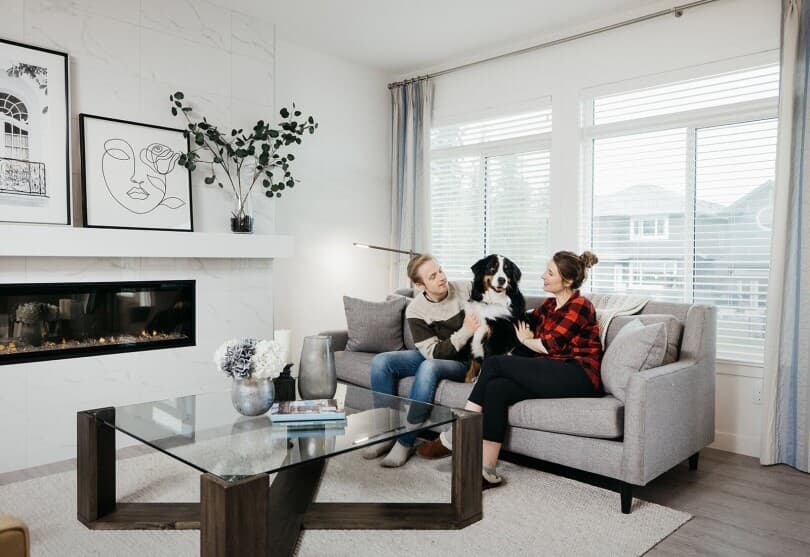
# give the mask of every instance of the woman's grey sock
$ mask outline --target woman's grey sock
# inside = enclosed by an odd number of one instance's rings
[[[381,466],[386,467],[400,467],[405,464],[414,452],[414,447],[409,447],[397,442],[381,463]]]
[[[369,446],[362,451],[362,455],[364,459],[370,460],[375,459],[389,452],[396,442],[393,440],[391,440]]]
[[[485,465],[483,465],[482,470],[482,475],[486,481],[492,484],[496,484],[501,482],[502,478],[496,474],[496,468]]]

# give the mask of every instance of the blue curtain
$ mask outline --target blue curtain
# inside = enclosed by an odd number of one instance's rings
[[[810,24],[810,7],[807,0],[784,0],[783,7],[779,139],[774,209],[772,250],[768,305],[768,321],[764,373],[765,401],[761,458],[763,464],[784,463],[806,472],[810,471],[810,190],[810,140],[807,136],[808,118],[808,44]]]
[[[432,83],[427,79],[421,79],[391,88],[392,110],[392,168],[391,189],[392,195],[391,234],[390,243],[393,248],[423,252],[428,246],[429,223],[424,210],[427,199],[429,174],[428,163],[429,140],[433,93]],[[406,278],[407,255],[394,255],[389,286],[393,289],[409,284]]]

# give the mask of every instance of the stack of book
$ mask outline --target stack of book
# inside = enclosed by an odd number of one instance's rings
[[[346,416],[344,411],[340,410],[335,399],[318,399],[311,400],[281,401],[273,404],[270,411],[270,416],[273,424],[286,426],[285,434],[288,438],[300,437],[332,436],[345,434]]]
[[[322,425],[326,422],[346,421],[346,415],[344,411],[340,410],[335,399],[317,399],[313,400],[282,401],[273,404],[270,411],[271,420],[275,423],[282,423],[286,425],[292,425],[298,423],[316,423]]]

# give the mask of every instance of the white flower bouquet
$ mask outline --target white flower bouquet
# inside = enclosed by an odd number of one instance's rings
[[[233,378],[254,378],[261,379],[277,377],[283,368],[284,364],[280,344],[273,340],[259,340],[251,338],[229,340],[222,344],[216,351],[214,355],[214,361],[220,371]]]

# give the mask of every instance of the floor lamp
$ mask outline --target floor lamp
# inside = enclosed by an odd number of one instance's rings
[[[373,249],[408,255],[409,259],[423,254],[417,252],[412,251],[414,250],[403,250],[379,246],[362,243],[355,242],[352,244],[356,247],[368,249]],[[413,282],[408,280],[412,289],[414,285]]]
[[[380,250],[408,255],[412,257],[421,255],[421,253],[415,252],[411,250],[403,250],[385,247],[373,245],[362,243],[355,242],[352,244],[356,247],[363,248]]]

